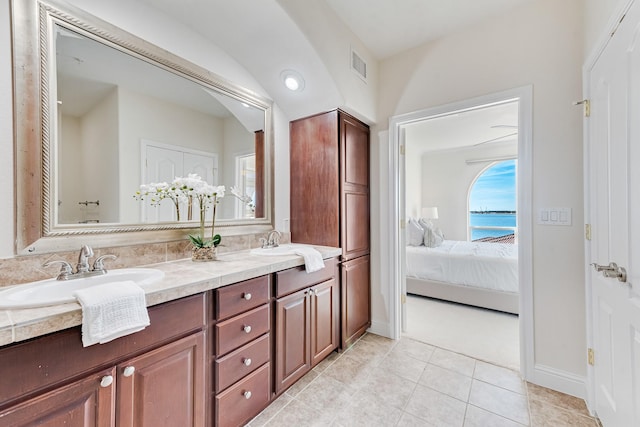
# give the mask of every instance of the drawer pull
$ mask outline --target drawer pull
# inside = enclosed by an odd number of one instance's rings
[[[245,398],[246,399],[248,400],[249,399],[253,396],[252,395],[251,391],[245,391],[243,394]]]
[[[123,369],[123,374],[125,377],[129,377],[133,375],[135,371],[135,367],[133,366],[128,366]]]
[[[243,295],[243,299],[247,300],[247,301],[251,299],[252,298],[252,294],[250,293],[244,293]]]
[[[250,358],[244,358],[242,362],[245,366],[250,366],[252,362],[252,359]]]
[[[248,334],[249,333],[251,332],[252,328],[250,325],[245,325],[243,328],[244,332]]]
[[[104,388],[110,386],[113,382],[113,376],[111,375],[107,375],[103,377],[102,378],[100,382],[100,386]]]

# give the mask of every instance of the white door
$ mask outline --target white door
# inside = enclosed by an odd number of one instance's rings
[[[601,265],[599,272],[593,267],[590,272],[594,355],[595,410],[605,427],[640,426],[640,53],[637,45],[640,41],[640,2],[636,0],[591,71],[589,82],[591,97],[591,116],[588,120],[589,132],[588,150],[589,208],[592,227],[592,239],[588,248],[589,262]],[[627,279],[614,277],[623,271],[609,266],[611,262],[626,270]]]
[[[144,160],[145,170],[143,175],[144,177],[144,183],[157,183],[164,182],[171,183],[176,176],[182,176],[184,172],[183,165],[183,152],[147,145]],[[151,206],[150,201],[146,200],[144,204],[143,215],[144,222],[156,222],[173,221],[177,220],[177,214],[175,205],[168,200],[164,200],[156,207]]]

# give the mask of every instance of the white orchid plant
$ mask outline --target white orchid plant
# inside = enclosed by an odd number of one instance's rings
[[[225,196],[225,186],[214,186],[209,184],[196,174],[189,174],[185,177],[175,177],[171,184],[165,182],[159,183],[143,184],[133,197],[139,200],[149,199],[152,206],[157,206],[165,199],[171,200],[176,208],[177,220],[180,221],[180,205],[187,205],[190,211],[195,200],[199,208],[200,229],[198,235],[189,235],[190,242],[196,247],[217,247],[221,241],[221,234],[215,234],[215,225],[216,209],[220,199]],[[206,212],[210,205],[213,209],[210,240],[205,237],[205,224]]]

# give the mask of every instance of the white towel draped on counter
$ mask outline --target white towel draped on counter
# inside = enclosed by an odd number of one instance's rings
[[[144,290],[133,281],[121,281],[108,283],[76,291],[75,295],[82,307],[82,339],[84,348],[97,343],[103,344],[118,338],[141,330],[150,324],[146,303]]]
[[[305,268],[307,273],[311,273],[323,269],[325,266],[324,261],[320,252],[312,247],[294,246],[293,251],[298,255],[303,256],[305,263]]]

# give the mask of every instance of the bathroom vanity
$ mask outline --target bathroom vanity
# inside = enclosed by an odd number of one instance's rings
[[[294,255],[267,257],[252,255],[247,251],[231,253],[212,263],[196,263],[186,260],[152,265],[166,273],[164,279],[145,287],[151,325],[142,331],[101,345],[82,347],[80,305],[75,303],[20,310],[0,311],[0,319],[10,319],[11,325],[0,324],[0,379],[0,425],[23,426],[33,425],[54,426],[237,426],[246,423],[324,358],[339,347],[340,311],[337,259],[340,249],[322,248],[326,268],[308,275],[302,265],[302,258]]]

